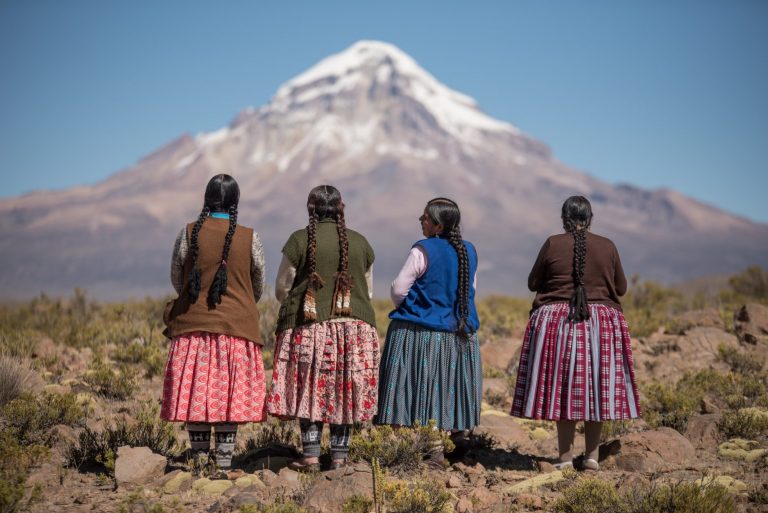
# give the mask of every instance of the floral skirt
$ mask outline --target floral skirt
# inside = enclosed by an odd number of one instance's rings
[[[268,413],[283,418],[299,418],[334,424],[349,424],[371,420],[377,409],[377,387],[379,360],[378,336],[375,327],[361,320],[344,321],[325,321],[295,327],[278,333],[275,346],[272,382],[267,402]]]
[[[259,422],[264,420],[265,378],[260,345],[246,339],[222,334],[203,332],[191,332],[174,337],[171,341],[171,346],[165,369],[161,415],[162,419],[168,421],[212,423]]]
[[[477,334],[461,337],[452,332],[436,331],[407,321],[393,320],[389,326],[382,358],[379,394],[379,412],[374,423],[411,426],[415,423],[425,425],[432,419],[439,428],[445,430],[460,430],[471,429],[479,424],[482,395],[482,367]]]
[[[589,304],[590,319],[576,323],[567,320],[569,304],[557,303],[541,306],[532,313],[524,337],[511,415],[535,419],[600,421],[630,419],[640,416],[639,398],[634,373],[630,337],[626,320],[619,309],[600,304]]]

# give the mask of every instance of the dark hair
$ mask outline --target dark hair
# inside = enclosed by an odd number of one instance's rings
[[[229,214],[229,226],[222,251],[221,261],[208,292],[207,302],[210,309],[221,303],[221,296],[227,293],[227,260],[237,223],[237,210],[240,192],[239,187],[234,178],[226,174],[219,174],[210,179],[207,185],[204,198],[204,205],[193,228],[190,239],[190,255],[192,259],[192,270],[189,277],[188,296],[191,303],[195,303],[199,296],[201,285],[201,270],[196,266],[199,252],[198,239],[198,234],[208,216],[213,212],[225,212]]]
[[[439,236],[445,238],[453,247],[457,253],[459,278],[458,290],[457,327],[456,332],[462,334],[466,333],[467,326],[466,321],[469,314],[469,259],[467,249],[463,241],[460,229],[460,223],[461,217],[458,205],[452,200],[440,197],[430,200],[424,210],[434,224],[443,224],[443,230]]]
[[[353,285],[353,281],[348,269],[349,265],[349,246],[344,214],[344,205],[339,190],[330,185],[321,185],[312,189],[308,195],[307,206],[309,221],[307,228],[308,245],[307,250],[308,284],[304,299],[304,315],[306,319],[311,321],[317,318],[315,299],[315,291],[323,287],[324,283],[321,277],[317,272],[317,264],[316,260],[317,246],[316,232],[318,222],[325,219],[331,219],[336,222],[339,244],[339,265],[335,278],[335,287],[333,300],[332,315],[351,315],[350,294]]]
[[[573,269],[572,274],[573,279],[574,291],[570,299],[568,319],[579,322],[590,318],[587,295],[584,285],[584,273],[587,248],[586,240],[587,234],[593,215],[590,202],[584,196],[571,196],[563,203],[561,215],[564,229],[574,237]]]

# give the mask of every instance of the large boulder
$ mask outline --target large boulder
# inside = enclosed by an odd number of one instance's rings
[[[695,456],[695,449],[689,440],[673,429],[664,427],[655,430],[629,434],[621,438],[621,447],[617,454],[608,457],[601,465],[607,469],[617,469],[632,472],[640,472],[647,473],[677,470],[685,467]]]
[[[520,425],[515,419],[505,412],[497,410],[486,410],[481,413],[479,426],[474,429],[475,434],[486,434],[493,437],[503,448],[521,448],[528,449],[532,448],[532,443],[530,432]]]
[[[504,339],[490,341],[481,345],[480,350],[482,363],[484,367],[493,368],[503,371],[510,369],[516,369],[519,358],[519,351],[522,344],[522,337],[512,337]]]
[[[324,473],[314,484],[302,505],[311,513],[342,513],[342,507],[345,500],[353,495],[363,495],[371,498],[373,494],[373,482],[371,470],[367,465],[357,464]]]
[[[743,306],[734,314],[734,328],[737,335],[740,340],[746,343],[755,345],[758,344],[768,345],[768,307],[760,304],[752,303]]]
[[[118,448],[117,457],[115,463],[115,479],[118,487],[129,487],[151,483],[163,477],[167,465],[167,461],[165,457],[154,453],[147,447],[138,447],[122,446]]]

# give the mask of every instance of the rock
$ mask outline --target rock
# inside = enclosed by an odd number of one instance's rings
[[[509,487],[505,489],[506,493],[514,494],[525,493],[530,493],[543,486],[553,484],[563,480],[564,479],[562,471],[556,471],[545,474],[541,474],[525,480]]]
[[[286,467],[279,471],[278,477],[282,484],[293,485],[298,484],[300,479],[300,474],[297,472]]]
[[[719,456],[725,458],[753,462],[759,459],[768,452],[768,449],[761,449],[759,443],[754,441],[739,439],[733,439],[723,443],[719,446],[717,451]]]
[[[538,510],[543,508],[543,501],[540,496],[526,493],[521,493],[517,495],[516,499],[516,503],[527,509],[531,509]]]
[[[446,483],[446,487],[455,489],[457,488],[461,488],[463,483],[462,482],[461,478],[455,475],[451,475],[447,480]]]
[[[345,500],[353,495],[363,495],[369,497],[373,497],[373,487],[371,470],[365,465],[360,464],[326,472],[317,479],[308,493],[303,505],[310,513],[342,513],[342,506]]]
[[[550,438],[552,434],[545,429],[541,427],[535,427],[530,433],[530,437],[535,440],[540,441],[546,440]]]
[[[473,509],[476,509],[480,511],[488,510],[489,508],[493,511],[497,511],[497,508],[491,506],[497,505],[500,503],[501,497],[498,495],[491,492],[485,487],[476,487],[470,494],[470,499],[473,505]]]
[[[700,412],[703,414],[716,414],[720,412],[720,408],[708,397],[704,397],[701,401],[700,408]]]
[[[250,486],[256,486],[262,488],[266,488],[266,486],[257,476],[252,474],[248,474],[239,478],[234,481],[234,484],[239,488],[246,488]]]
[[[456,505],[455,509],[456,513],[473,513],[474,512],[472,501],[468,497],[464,496],[459,499]]]
[[[212,480],[206,478],[202,478],[194,482],[192,488],[203,495],[212,496],[217,496],[222,494],[234,486],[232,482],[226,479]]]
[[[263,507],[274,500],[269,498],[266,489],[250,489],[233,495],[225,501],[209,509],[209,513],[230,513],[239,512],[245,506],[257,506],[257,511],[261,511]]]
[[[736,494],[747,491],[748,486],[744,482],[727,475],[722,475],[714,478],[708,477],[704,477],[694,481],[697,485],[702,486],[713,484],[719,484],[728,490],[728,492]]]
[[[721,418],[721,414],[708,414],[691,417],[687,424],[687,428],[684,436],[692,443],[694,447],[714,452],[718,445],[719,430],[717,425]]]
[[[253,473],[268,487],[272,487],[278,485],[280,480],[277,475],[272,471],[268,469],[264,469]]]
[[[515,419],[506,413],[498,410],[487,410],[481,413],[479,426],[473,431],[478,434],[486,434],[493,437],[503,447],[516,448],[523,447],[527,448],[531,447],[531,440],[527,431],[515,421]]]
[[[148,447],[138,447],[134,448],[127,446],[122,446],[118,448],[117,457],[115,463],[115,480],[118,487],[130,487],[130,486],[147,484],[160,478],[164,475],[167,462],[166,458],[162,455],[154,454]]]
[[[505,371],[510,367],[516,365],[518,358],[517,354],[522,346],[522,336],[522,332],[517,336],[485,343],[481,345],[480,349],[481,359],[484,367],[495,368]]]
[[[690,441],[673,429],[664,427],[655,430],[629,434],[621,438],[621,447],[619,452],[603,461],[600,465],[607,469],[617,469],[632,472],[654,472],[674,470],[685,467],[690,460],[695,457],[695,450]]]
[[[673,317],[672,322],[678,332],[682,333],[694,327],[712,327],[722,329],[726,328],[725,324],[718,310],[714,308],[688,311]]]
[[[734,328],[739,340],[749,344],[768,344],[768,307],[760,304],[750,303],[741,307],[734,315]]]
[[[162,489],[163,493],[170,494],[178,493],[190,489],[192,485],[192,475],[190,472],[186,472],[179,470],[170,473],[163,477],[158,483],[159,487]]]

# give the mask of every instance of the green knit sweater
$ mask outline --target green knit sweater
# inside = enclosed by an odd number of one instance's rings
[[[311,322],[304,319],[303,311],[303,300],[308,284],[307,253],[308,239],[306,228],[293,233],[283,247],[282,252],[296,269],[296,275],[291,290],[281,304],[276,329],[280,331]],[[331,313],[335,283],[335,275],[338,270],[340,254],[337,227],[335,221],[328,219],[319,221],[316,233],[317,246],[316,255],[316,270],[323,280],[324,286],[315,292],[317,322],[322,322],[333,317]],[[375,314],[370,300],[365,274],[374,261],[374,252],[367,240],[356,231],[347,229],[347,235],[349,244],[348,259],[348,269],[352,277],[351,305],[351,317],[359,319],[375,326]]]

